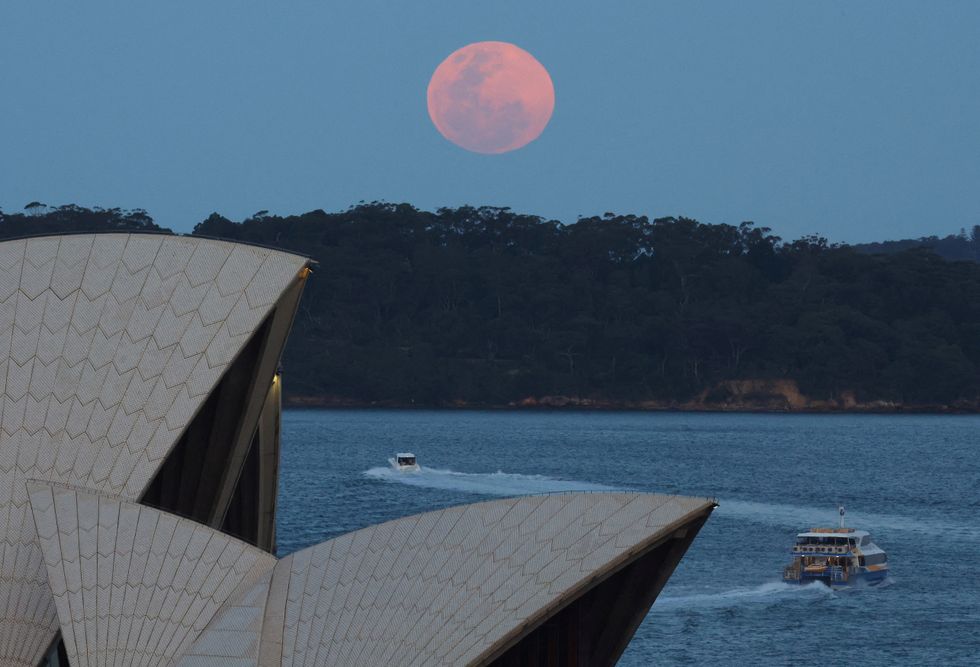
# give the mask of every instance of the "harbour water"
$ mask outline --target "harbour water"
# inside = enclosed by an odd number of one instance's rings
[[[792,662],[891,664],[980,664],[980,416],[698,414],[694,413],[303,410],[284,413],[278,535],[280,555],[368,525],[414,513],[501,496],[571,490],[634,490],[717,497],[720,504],[676,570],[619,664],[784,664]],[[891,575],[884,585],[835,593],[820,585],[797,587],[779,581],[796,531],[818,525],[836,525],[838,501],[846,506],[848,525],[868,529],[889,555]],[[415,452],[423,469],[418,475],[396,475],[388,468],[387,457],[404,450]]]

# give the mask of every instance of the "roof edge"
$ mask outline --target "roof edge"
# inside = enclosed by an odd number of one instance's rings
[[[182,521],[191,523],[244,546],[247,550],[255,552],[279,562],[279,558],[234,535],[222,531],[195,520],[190,517],[168,511],[126,496],[117,495],[86,487],[71,484],[39,479],[26,479],[25,483],[29,495],[32,488],[40,490],[45,489],[70,491],[78,495],[87,495],[105,499],[112,502],[125,503]]]
[[[26,234],[0,238],[0,243],[47,238],[55,238],[73,236],[106,236],[110,235],[129,236],[160,236],[178,238],[200,239],[254,247],[286,254],[305,259],[308,265],[318,265],[318,261],[309,256],[279,247],[269,245],[251,241],[214,236],[189,233],[176,233],[170,230],[108,230],[102,231],[80,230],[72,230],[59,233],[48,233]]]
[[[615,557],[571,587],[567,588],[551,603],[542,607],[468,663],[470,665],[488,665],[539,627],[546,621],[630,564],[659,546],[679,530],[702,518],[706,520],[718,505],[714,498],[704,498],[702,504],[655,532],[646,539]],[[693,498],[686,496],[669,495],[673,498]],[[651,495],[661,495],[637,493],[636,496]]]

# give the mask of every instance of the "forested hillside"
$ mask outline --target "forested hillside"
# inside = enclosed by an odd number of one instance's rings
[[[811,237],[785,243],[765,228],[700,223],[686,218],[657,219],[607,214],[566,225],[498,208],[462,208],[425,212],[406,204],[371,203],[337,213],[318,211],[285,218],[261,214],[237,224],[216,214],[196,226],[195,233],[275,246],[309,255],[319,263],[309,281],[284,360],[286,394],[294,403],[428,405],[586,404],[639,407],[888,409],[941,408],[977,409],[980,390],[980,264],[944,260],[928,250],[916,249],[890,254],[868,254]],[[27,227],[45,232],[71,227],[72,210],[65,207],[37,215],[0,215],[0,236]],[[120,212],[106,225],[131,229],[154,226]]]
[[[497,208],[463,208],[424,212],[407,205],[368,204],[340,213],[315,212],[284,218],[263,215],[237,224],[215,215],[196,227],[198,233],[279,246],[308,254],[321,262],[308,288],[286,359],[289,389],[297,395],[413,404],[503,404],[556,395],[616,404],[691,402],[723,406],[740,391],[739,402],[772,405],[772,383],[732,384],[729,380],[791,380],[806,397],[834,401],[923,405],[973,403],[980,391],[980,265],[947,261],[923,249],[888,255],[868,255],[812,237],[786,243],[762,227],[701,224],[691,219],[605,215],[565,225]]]
[[[931,250],[945,259],[952,260],[963,260],[980,262],[980,225],[974,225],[969,232],[962,228],[958,234],[951,234],[944,237],[932,236],[909,239],[886,241],[856,245],[852,246],[859,251],[872,254],[895,253],[917,248],[925,248]]]

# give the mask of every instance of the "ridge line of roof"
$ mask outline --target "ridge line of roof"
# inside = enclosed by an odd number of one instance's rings
[[[53,233],[44,232],[33,234],[25,234],[0,238],[0,243],[47,238],[56,238],[65,236],[96,236],[117,235],[140,236],[159,236],[177,238],[199,239],[223,242],[233,244],[255,247],[300,257],[307,260],[307,265],[319,265],[317,261],[308,255],[299,253],[292,250],[257,242],[216,236],[187,233],[176,233],[170,230],[72,230]]]
[[[717,499],[713,497],[691,496],[672,494],[636,491],[616,491],[594,490],[572,491],[562,491],[543,492],[502,497],[472,502],[465,502],[394,518],[380,523],[373,523],[360,528],[346,531],[297,549],[280,557],[285,558],[306,550],[312,549],[326,542],[363,531],[427,514],[453,510],[461,510],[470,507],[509,501],[519,501],[526,498],[534,498],[556,496],[630,496],[634,498],[643,497],[660,497],[670,499],[701,500],[700,510],[710,506],[711,511],[718,506]]]

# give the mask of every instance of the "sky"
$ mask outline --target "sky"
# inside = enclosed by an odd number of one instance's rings
[[[654,1],[618,2],[520,0],[383,2],[373,0],[262,2],[169,0],[165,2],[47,1],[0,4],[0,208],[11,213],[29,202],[146,209],[162,225],[184,232],[215,211],[236,220],[262,210],[284,215],[316,209],[341,210],[360,201],[408,202],[426,210],[465,204],[503,206],[565,222],[610,211],[655,216],[684,215],[717,224],[752,220],[788,239],[816,233],[835,241],[854,242],[954,233],[980,222],[980,3],[971,1],[917,2]],[[497,156],[467,152],[443,138],[428,118],[425,95],[430,76],[443,58],[468,43],[485,40],[510,41],[534,55],[550,71],[557,99],[551,122],[540,137],[522,149]]]

